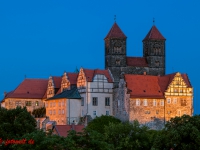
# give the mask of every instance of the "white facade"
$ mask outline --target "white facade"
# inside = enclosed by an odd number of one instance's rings
[[[81,109],[81,116],[83,117],[87,115],[90,115],[93,119],[97,116],[106,115],[113,115],[112,109],[113,95],[113,82],[108,82],[108,81],[107,77],[103,74],[100,74],[96,73],[91,81],[89,81],[85,80],[89,77],[85,76],[84,69],[81,69],[79,75],[77,82],[78,89],[80,94],[82,98]]]

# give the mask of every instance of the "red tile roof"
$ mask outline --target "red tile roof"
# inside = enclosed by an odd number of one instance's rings
[[[157,76],[143,75],[135,75],[125,74],[125,80],[127,84],[127,87],[130,91],[131,89],[130,96],[131,98],[135,98],[139,97],[146,98],[164,98],[164,94],[162,92],[160,87],[158,83],[158,78]]]
[[[110,38],[126,38],[126,36],[119,27],[116,22],[114,24],[105,38],[105,39]]]
[[[46,92],[47,87],[48,83],[48,80],[46,79],[25,79],[15,90],[7,95],[6,98],[28,98],[32,99],[37,98],[42,99]]]
[[[54,128],[56,132],[59,136],[67,137],[68,133],[68,131],[72,130],[73,129],[73,125],[55,125],[55,128]],[[83,128],[86,126],[83,125],[74,125],[74,130],[77,132],[83,132]]]
[[[144,40],[155,39],[162,40],[166,40],[156,27],[155,24],[150,30],[146,36],[143,40],[144,42]]]
[[[62,77],[54,76],[52,76],[53,81],[55,89],[56,88],[60,88],[61,86]]]
[[[131,89],[130,96],[131,98],[135,98],[139,97],[144,98],[162,98],[164,97],[164,93],[167,89],[170,84],[174,78],[176,74],[177,73],[172,73],[174,74],[170,74],[163,76],[159,76],[143,75],[139,75],[125,74],[125,80],[127,84],[127,87],[130,91]],[[192,87],[187,75],[188,74],[181,74],[182,77],[188,87]]]
[[[146,58],[142,57],[126,57],[126,61],[128,66],[141,67],[148,67],[148,64]]]
[[[85,73],[86,79],[88,82],[92,82],[95,75],[98,74],[105,75],[106,79],[107,77],[108,82],[113,82],[112,78],[108,70],[101,70],[97,69],[93,70],[87,69],[83,69],[84,73]]]
[[[68,78],[70,82],[70,84],[77,84],[77,81],[78,73],[67,73]]]

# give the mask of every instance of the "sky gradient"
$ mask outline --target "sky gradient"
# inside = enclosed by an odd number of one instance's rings
[[[200,114],[199,89],[200,91],[199,66],[198,60],[200,53],[199,42],[200,44],[200,0],[189,1],[185,0],[170,0],[166,1],[162,0],[142,0],[138,1],[134,0],[127,1],[115,0],[84,0],[71,1],[63,0],[36,0],[32,1],[22,0],[5,0],[0,2],[0,97],[2,101],[4,91],[8,92],[15,89],[25,78],[47,78],[51,75],[57,76],[61,76],[65,70],[67,72],[72,72],[77,68],[83,67],[90,69],[104,69],[104,39],[114,22],[114,15],[116,15],[116,21],[124,33],[127,37],[127,56],[133,56],[142,57],[142,41],[152,26],[153,24],[153,18],[155,18],[155,25],[166,39],[166,74],[176,72],[187,73],[194,89],[194,114]]]

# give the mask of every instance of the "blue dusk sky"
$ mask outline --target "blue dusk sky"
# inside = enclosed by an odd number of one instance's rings
[[[142,57],[142,41],[152,26],[153,24],[153,18],[155,18],[155,25],[166,39],[166,73],[169,74],[174,72],[187,73],[194,88],[194,114],[200,114],[200,96],[199,92],[200,88],[199,68],[200,44],[200,0],[194,0],[190,1],[186,0],[123,0],[42,0],[1,0],[0,3],[0,92],[0,98],[2,101],[4,91],[8,92],[15,89],[25,78],[47,78],[51,75],[57,76],[61,76],[65,71],[72,72],[77,68],[83,67],[90,69],[104,69],[104,39],[114,22],[114,15],[116,15],[116,21],[127,37],[127,56],[133,56]]]

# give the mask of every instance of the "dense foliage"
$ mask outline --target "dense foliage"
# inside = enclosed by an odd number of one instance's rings
[[[28,150],[40,150],[42,149],[51,150],[96,150],[163,150],[167,149],[180,150],[192,149],[193,150],[198,150],[200,146],[200,116],[189,116],[185,115],[181,117],[177,117],[170,120],[166,125],[164,129],[159,131],[151,130],[145,126],[141,126],[136,120],[132,123],[127,122],[125,123],[120,122],[119,120],[110,116],[102,116],[92,120],[82,133],[77,133],[73,130],[69,131],[68,136],[64,138],[56,135],[52,135],[51,133],[47,134],[44,132],[36,129],[36,123],[34,118],[27,112],[26,108],[19,108],[9,110],[3,109],[5,108],[0,108],[0,149],[21,150],[27,149]],[[20,140],[24,139],[27,141],[23,144],[7,144],[6,146],[5,139],[11,139]],[[1,142],[3,138],[4,142]]]
[[[120,120],[112,116],[110,116],[102,115],[101,117],[97,117],[90,122],[89,123],[87,127],[89,129],[94,130],[98,132],[103,134],[104,132],[104,127],[109,125],[109,123],[112,123],[117,124],[121,122]]]

